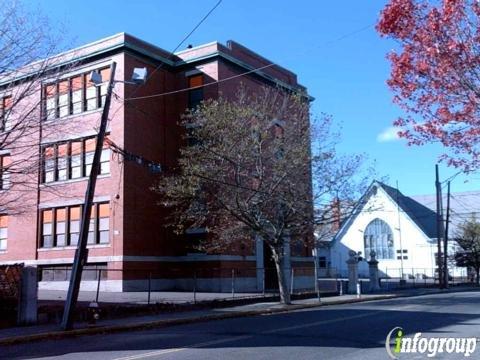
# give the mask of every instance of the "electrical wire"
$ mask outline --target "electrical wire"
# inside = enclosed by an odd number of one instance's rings
[[[224,0],[219,0],[206,14],[194,27],[176,46],[172,52],[171,50],[169,57],[176,55],[174,54],[185,42],[203,23],[215,10],[222,2]],[[141,87],[145,85],[148,79],[152,77],[157,71],[163,67],[164,63],[162,62],[153,70],[151,74],[147,75],[145,83],[138,86],[133,91],[131,96],[133,96],[138,92]]]
[[[450,182],[454,180],[457,176],[463,173],[464,172],[460,170],[460,171],[457,172],[453,175],[446,179],[440,182],[443,184],[445,184],[444,186],[448,185],[449,180]]]
[[[225,78],[210,82],[200,85],[167,92],[137,97],[131,96],[123,100],[127,101],[131,101],[136,100],[153,98],[176,94],[179,93],[202,88],[209,86],[214,85],[235,79],[241,77],[249,75],[274,66],[281,66],[275,62],[269,62],[271,63],[255,68],[251,69],[242,73],[238,74]],[[368,29],[374,25],[370,24],[371,25],[364,26],[358,29],[343,35],[333,40],[330,40],[315,48],[320,48],[331,44],[337,42],[341,41],[351,36],[355,35]]]
[[[194,27],[177,45],[174,50],[169,53],[169,57],[175,56],[174,52],[178,50],[178,49],[201,25],[213,12],[222,2],[224,0],[219,0],[207,13]],[[147,75],[145,83],[138,85],[132,92],[131,96],[133,96],[147,83],[148,79],[152,77],[164,64],[162,61],[152,72],[152,73]],[[121,98],[123,101],[116,111],[109,117],[108,122],[110,122],[113,117],[125,106],[125,100],[117,94],[114,95],[118,98]]]
[[[213,85],[232,80],[233,79],[241,77],[257,72],[266,68],[271,67],[277,65],[274,63],[270,63],[270,64],[257,68],[247,71],[246,72],[222,79],[204,84],[196,86],[167,92],[156,94],[137,97],[132,97],[124,99],[126,101],[131,101],[136,100],[153,98],[165,96],[193,90]]]

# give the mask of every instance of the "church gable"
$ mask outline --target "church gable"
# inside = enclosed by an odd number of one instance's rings
[[[436,216],[435,212],[412,199],[404,195],[396,189],[375,180],[362,197],[350,216],[344,222],[335,236],[333,241],[340,241],[346,234],[350,228],[357,220],[359,216],[363,218],[362,214],[377,214],[376,216],[387,223],[391,227],[398,227],[398,211],[400,211],[400,215],[403,219],[403,221],[407,221],[415,227],[424,239],[428,241],[436,236]]]

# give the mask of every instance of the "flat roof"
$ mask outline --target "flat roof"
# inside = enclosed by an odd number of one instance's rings
[[[278,85],[291,90],[306,90],[304,86],[298,84],[295,73],[274,63],[244,46],[231,40],[225,45],[215,41],[171,53],[153,44],[125,32],[121,32],[77,47],[52,56],[44,60],[40,60],[15,71],[10,75],[0,80],[0,87],[14,81],[20,81],[30,77],[46,67],[56,68],[87,60],[89,58],[125,48],[170,66],[175,67],[202,61],[209,58],[220,57],[242,68],[247,72],[261,77]],[[264,68],[267,64],[268,69]]]

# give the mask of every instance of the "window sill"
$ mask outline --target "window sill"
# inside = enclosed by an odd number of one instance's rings
[[[58,181],[43,183],[40,184],[40,188],[48,187],[54,185],[58,185],[74,183],[88,180],[89,179],[88,175],[87,177],[84,177],[66,180]],[[98,179],[108,178],[112,175],[110,174],[102,174],[97,176]]]
[[[69,250],[76,250],[77,248],[77,246],[65,246],[63,247],[59,247],[41,248],[37,248],[37,251],[40,252],[56,251]],[[88,250],[89,249],[104,248],[109,248],[110,246],[110,244],[97,244],[93,245],[87,245]],[[1,250],[0,252],[1,254]]]
[[[0,250],[0,255],[2,255],[8,253],[8,250]]]
[[[106,244],[101,244],[89,245],[86,247],[90,249],[101,248],[107,248],[111,247],[110,244],[110,243]]]
[[[70,120],[77,117],[84,116],[92,114],[103,111],[103,107],[95,109],[86,111],[78,113],[79,114],[73,114],[53,119],[44,120],[42,124],[46,125],[54,124]]]

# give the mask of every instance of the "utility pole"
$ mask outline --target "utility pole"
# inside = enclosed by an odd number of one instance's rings
[[[107,124],[110,105],[114,82],[116,63],[112,62],[110,69],[110,78],[108,84],[107,92],[101,118],[100,127],[97,135],[96,144],[93,160],[86,191],[80,227],[79,239],[72,268],[71,276],[61,326],[64,330],[68,330],[72,329],[73,321],[73,315],[78,297],[79,290],[83,268],[87,262],[88,254],[87,244],[91,210],[94,196],[97,177],[100,171],[100,161]]]
[[[448,181],[447,188],[447,199],[446,220],[445,226],[444,247],[444,253],[443,257],[444,263],[443,261],[445,288],[448,288],[449,285],[448,282],[449,277],[447,259],[448,261],[448,234],[449,228],[450,206],[450,181]]]
[[[399,241],[400,250],[401,270],[401,280],[404,280],[404,256],[402,242],[401,226],[400,217],[399,192],[398,179],[396,182],[397,191],[396,196],[398,221]],[[396,256],[396,254],[393,255]]]
[[[437,237],[437,264],[438,268],[439,288],[443,288],[444,284],[443,280],[442,263],[442,250],[441,246],[442,232],[442,216],[441,211],[442,213],[441,196],[441,185],[439,179],[439,171],[438,164],[435,165],[436,177],[435,185],[436,187],[436,207]]]

